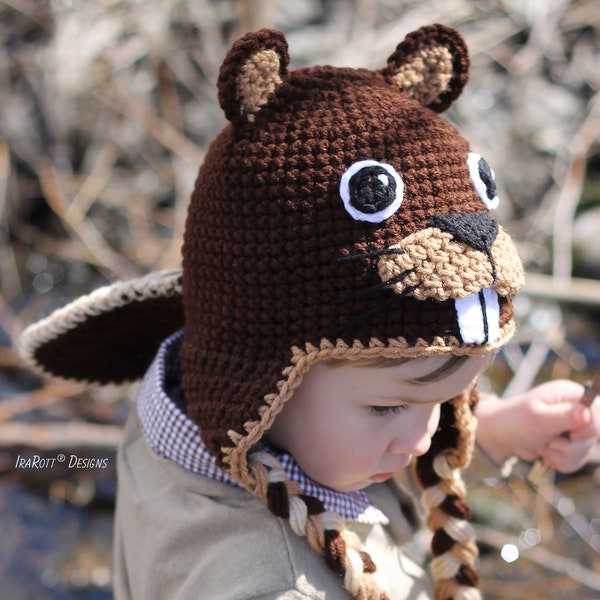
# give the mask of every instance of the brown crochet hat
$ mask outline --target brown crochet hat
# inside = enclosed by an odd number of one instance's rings
[[[191,200],[184,238],[182,289],[177,274],[152,276],[158,292],[136,291],[141,282],[131,282],[112,307],[87,303],[77,318],[53,316],[31,327],[24,337],[25,352],[35,364],[56,375],[106,382],[140,377],[161,337],[181,326],[181,299],[186,327],[182,348],[183,384],[190,417],[199,424],[205,443],[235,479],[268,502],[273,513],[288,519],[299,494],[259,455],[253,455],[256,446],[312,363],[331,358],[349,359],[374,356],[477,355],[494,353],[514,332],[512,298],[523,284],[523,270],[513,243],[491,214],[498,202],[493,171],[452,125],[438,115],[459,96],[468,78],[468,51],[457,31],[434,24],[409,34],[379,71],[317,66],[290,71],[284,34],[269,29],[246,35],[233,46],[222,65],[218,86],[220,104],[229,122],[210,146]],[[437,598],[463,597],[477,582],[472,567],[477,552],[463,522],[469,515],[458,470],[469,462],[473,441],[475,392],[470,389],[443,407],[440,425],[429,452],[418,460],[417,471],[435,534],[433,548]],[[348,588],[358,597],[381,597],[369,575],[375,567],[363,556],[364,577],[349,576],[353,538],[340,523],[310,541],[346,579]],[[323,510],[305,499],[304,525]]]

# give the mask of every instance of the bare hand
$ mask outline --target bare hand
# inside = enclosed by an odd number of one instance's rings
[[[502,400],[483,397],[478,406],[476,414],[479,420],[478,441],[482,448],[497,464],[514,455],[529,462],[540,456],[546,464],[566,473],[576,471],[585,464],[600,436],[600,402],[596,401],[591,408],[579,404],[584,388],[575,382],[564,380],[555,380],[538,386],[521,395]]]

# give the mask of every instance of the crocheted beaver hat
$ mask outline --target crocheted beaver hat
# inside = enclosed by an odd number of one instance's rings
[[[357,598],[382,598],[372,575],[374,566],[351,533],[285,478],[269,456],[254,450],[308,369],[317,361],[382,356],[491,355],[514,333],[512,298],[523,284],[523,270],[512,241],[490,213],[498,203],[493,171],[452,125],[438,115],[459,96],[468,78],[468,53],[462,38],[452,29],[434,24],[407,35],[380,70],[314,67],[289,71],[286,40],[281,32],[264,30],[246,35],[232,47],[222,66],[218,83],[219,102],[229,122],[212,143],[193,191],[185,232],[182,273],[160,274],[102,289],[29,329],[23,342],[26,355],[51,374],[103,382],[140,377],[164,335],[186,324],[182,347],[183,385],[190,417],[199,425],[205,443],[232,477],[261,498],[317,549]],[[428,453],[417,460],[416,470],[432,531],[436,598],[472,598],[477,580],[473,567],[476,555],[459,470],[469,462],[473,443],[475,390],[472,386],[442,408],[441,422]]]

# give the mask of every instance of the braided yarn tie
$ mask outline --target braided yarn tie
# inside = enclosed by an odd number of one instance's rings
[[[450,580],[457,574],[462,564],[449,552],[448,552],[440,556],[434,558],[431,563],[431,569],[435,582],[446,579]]]
[[[369,555],[362,550],[360,538],[353,532],[347,529],[343,520],[337,513],[323,510],[322,502],[304,494],[297,483],[287,479],[285,472],[276,458],[265,452],[255,452],[249,456],[248,470],[253,479],[253,494],[266,501],[271,512],[281,518],[287,519],[292,530],[300,537],[305,537],[312,548],[322,554],[325,561],[331,569],[341,575],[344,586],[357,600],[387,600],[387,595],[382,592],[374,576],[375,566]]]
[[[470,508],[466,500],[466,487],[461,476],[461,469],[467,465],[470,459],[476,422],[471,410],[470,403],[471,393],[467,392],[460,395],[452,401],[452,412],[445,416],[458,433],[455,439],[449,438],[445,445],[439,448],[428,464],[428,470],[423,472],[424,477],[421,500],[427,514],[426,521],[427,526],[433,533],[431,549],[434,557],[430,567],[434,582],[434,600],[478,600],[482,597],[477,587],[478,578],[474,567],[478,555],[474,529],[470,523]]]
[[[434,594],[434,600],[482,600],[482,596],[479,590],[473,587],[459,585],[455,580],[446,580],[437,585]]]
[[[308,509],[305,503],[301,499],[296,496],[292,496],[289,500],[289,508],[290,515],[289,520],[291,528],[297,535],[301,536],[305,535],[308,517]]]

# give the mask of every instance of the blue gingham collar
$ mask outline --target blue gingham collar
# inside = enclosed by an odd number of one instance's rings
[[[228,474],[217,466],[215,457],[208,451],[201,438],[198,426],[189,419],[185,411],[185,402],[180,385],[181,377],[181,366],[179,362],[179,352],[183,331],[180,331],[163,342],[156,357],[140,385],[137,401],[137,409],[145,439],[156,454],[170,460],[191,471],[230,485],[239,486]],[[288,478],[299,483],[304,493],[316,497],[322,501],[326,510],[336,512],[344,519],[370,524],[389,524],[388,518],[371,503],[366,493],[361,490],[348,493],[338,492],[317,483],[305,475],[290,454],[265,448],[279,460]]]

